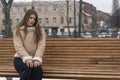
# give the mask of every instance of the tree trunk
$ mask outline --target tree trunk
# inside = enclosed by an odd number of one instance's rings
[[[7,3],[5,0],[1,0],[1,2],[3,6],[4,13],[5,21],[5,29],[6,37],[8,38],[12,37],[11,23],[10,18],[10,10],[13,0],[9,0]]]

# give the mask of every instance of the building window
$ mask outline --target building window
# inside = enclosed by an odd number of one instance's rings
[[[39,6],[38,9],[39,12],[43,11],[42,10],[41,6]]]
[[[56,10],[56,6],[54,4],[53,8],[53,12],[57,11]]]
[[[19,24],[20,20],[21,19],[16,19],[16,23]]]
[[[42,18],[39,18],[39,23],[42,24]]]
[[[60,32],[63,33],[64,31],[63,27],[61,30],[60,28]]]
[[[33,7],[31,8],[35,10],[35,6],[31,6]]]
[[[56,18],[53,18],[53,24],[56,24]]]
[[[69,17],[69,23],[72,23],[72,19],[73,18]]]
[[[64,12],[64,6],[60,6],[60,12]]]
[[[20,7],[16,7],[16,13],[19,14],[20,12]]]
[[[2,25],[5,25],[5,21],[6,20],[2,19]]]
[[[10,13],[13,13],[13,8],[11,8],[10,11]]]
[[[59,29],[55,27],[53,28],[52,29],[52,35],[55,36],[57,35],[58,30]]]
[[[45,6],[45,12],[48,12],[48,6]]]
[[[64,24],[64,19],[62,15],[61,18],[61,24]]]
[[[5,13],[5,11],[3,7],[2,9],[2,13]]]
[[[48,22],[48,18],[45,18],[45,24],[48,24],[49,20]]]
[[[45,29],[46,36],[47,35],[49,35],[49,29]]]
[[[84,23],[87,24],[88,23],[87,16],[84,16]]]
[[[71,6],[69,6],[68,11],[71,12],[71,8],[72,10]]]

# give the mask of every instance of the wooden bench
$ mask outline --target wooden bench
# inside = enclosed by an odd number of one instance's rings
[[[57,78],[66,79],[91,80],[120,80],[120,39],[114,38],[72,38],[47,38],[46,47],[46,48],[43,59],[43,74],[44,78]],[[18,77],[18,73],[16,73],[16,72],[13,65],[13,56],[15,52],[12,39],[0,39],[0,77]]]

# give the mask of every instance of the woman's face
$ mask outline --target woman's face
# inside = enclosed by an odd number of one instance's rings
[[[33,26],[35,22],[36,18],[36,17],[33,13],[29,18],[27,22],[28,27],[29,26]]]

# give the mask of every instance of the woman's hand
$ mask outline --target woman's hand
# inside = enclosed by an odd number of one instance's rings
[[[34,67],[37,67],[41,65],[41,63],[39,61],[35,60],[34,63]]]
[[[29,67],[33,67],[33,63],[34,65],[33,60],[29,59],[27,60],[26,61],[26,65]]]

